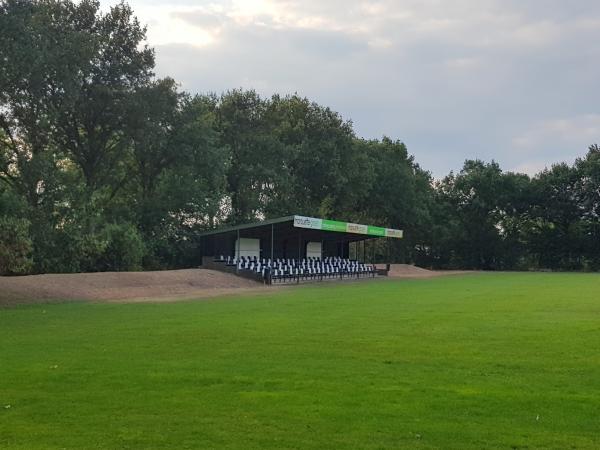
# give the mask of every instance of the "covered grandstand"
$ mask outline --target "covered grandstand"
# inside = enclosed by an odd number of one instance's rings
[[[299,282],[305,280],[319,280],[334,278],[375,276],[383,273],[375,268],[372,260],[367,264],[368,252],[366,244],[368,240],[389,238],[396,239],[404,237],[402,230],[295,215],[255,223],[233,226],[204,232],[200,236],[201,243],[202,263],[204,267],[232,272],[270,284],[274,282]]]

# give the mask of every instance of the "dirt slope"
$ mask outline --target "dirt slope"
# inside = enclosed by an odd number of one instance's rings
[[[466,271],[453,271],[449,270],[445,271],[434,271],[406,264],[392,264],[389,272],[387,276],[397,278],[428,278],[441,276],[448,275],[453,275],[458,274],[471,273]]]
[[[75,274],[52,274],[17,277],[0,277],[0,306],[5,305],[47,302],[59,300],[139,300],[193,297],[197,298],[210,297],[245,291],[261,290],[265,289],[259,283],[222,272],[202,269],[187,269],[185,270],[138,272],[114,272]]]
[[[278,288],[264,286],[259,283],[230,274],[212,270],[200,269],[187,269],[183,270],[140,272],[113,272],[78,274],[52,274],[17,277],[0,277],[0,307],[22,304],[44,303],[56,301],[73,300],[130,302],[165,301],[186,298],[205,298],[250,292],[268,292]],[[395,264],[390,267],[389,278],[428,278],[446,275],[469,273],[462,271],[432,271],[407,264]]]

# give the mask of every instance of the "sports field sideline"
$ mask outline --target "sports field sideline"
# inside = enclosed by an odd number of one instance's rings
[[[0,449],[225,448],[375,448],[600,448],[600,276],[596,274],[569,274],[495,273],[426,279],[314,285],[213,300],[139,304],[71,303],[0,308]]]

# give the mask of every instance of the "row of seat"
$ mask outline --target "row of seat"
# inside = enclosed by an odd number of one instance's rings
[[[320,263],[326,263],[336,265],[345,259],[338,257],[327,257],[323,258],[313,257],[308,257],[300,260],[292,259],[278,258],[271,260],[271,258],[259,258],[255,256],[252,257],[242,256],[238,258],[229,256],[220,255],[213,260],[216,262],[222,262],[229,266],[235,266],[241,263],[245,266],[249,264],[260,264],[269,267],[278,267],[284,265],[295,267],[305,266]]]
[[[355,261],[348,261],[347,263],[343,263],[336,265],[324,263],[313,266],[309,266],[305,268],[299,267],[284,266],[281,268],[273,268],[269,273],[270,277],[269,282],[285,282],[307,280],[334,278],[349,278],[365,276],[375,276],[376,271],[374,266],[365,264]]]
[[[329,257],[321,258],[309,257],[298,260],[292,259],[261,259],[254,257],[242,257],[238,258],[222,256],[214,260],[237,268],[241,271],[251,271],[268,283],[283,282],[332,278],[375,276],[376,270],[374,266],[357,261],[338,257]]]

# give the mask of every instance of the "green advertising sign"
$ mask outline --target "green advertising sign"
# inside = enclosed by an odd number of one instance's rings
[[[347,230],[347,224],[348,223],[331,220],[327,220],[323,219],[322,222],[321,228],[322,230],[339,232],[346,232]]]
[[[368,225],[364,225],[344,222],[324,219],[301,216],[294,216],[294,227],[321,230],[326,231],[339,232],[368,235],[372,236],[394,238],[403,238],[403,231],[394,229],[387,228]]]
[[[368,226],[368,229],[367,234],[376,236],[380,236],[384,237],[386,234],[386,229],[381,227],[372,226]]]

